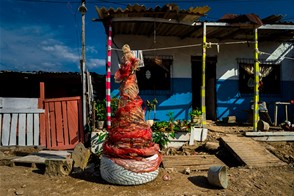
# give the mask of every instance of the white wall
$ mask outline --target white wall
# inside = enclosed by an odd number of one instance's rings
[[[132,36],[120,35],[114,37],[113,40],[120,49],[125,44],[129,44],[132,50],[143,50],[158,48],[164,48],[199,44],[200,46],[189,47],[174,49],[163,50],[144,52],[144,55],[172,55],[174,60],[172,78],[191,78],[191,56],[202,56],[202,39],[182,39],[174,37],[157,37],[155,43],[153,36],[148,38],[145,36]],[[219,54],[215,46],[207,49],[207,56],[217,56],[217,69],[216,78],[224,80],[229,79],[238,80],[238,66],[236,58],[254,58],[254,43],[248,44],[220,45]],[[294,81],[294,61],[285,59],[282,62],[282,80],[290,81]],[[259,51],[270,53],[274,53],[280,45],[280,43],[271,43],[259,42]],[[121,52],[113,50],[112,53],[112,75],[118,68],[118,58],[121,58]],[[294,51],[293,48],[287,56],[293,58]],[[259,55],[259,58],[268,59],[268,55]],[[207,38],[207,42],[217,42],[208,38]],[[114,43],[112,47],[115,47]],[[234,41],[228,40],[232,42]]]

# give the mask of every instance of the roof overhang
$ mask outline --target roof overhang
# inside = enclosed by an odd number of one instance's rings
[[[94,20],[103,22],[107,35],[110,22],[112,27],[112,36],[121,35],[130,35],[153,36],[156,32],[156,36],[174,36],[182,39],[189,38],[201,38],[203,35],[203,25],[208,26],[206,35],[208,39],[227,40],[254,40],[254,29],[259,28],[259,41],[272,41],[293,42],[294,38],[294,24],[290,23],[280,23],[281,16],[271,16],[261,20],[257,15],[253,14],[239,15],[226,15],[217,22],[206,22],[200,21],[201,17],[205,15],[209,11],[209,7],[203,7],[191,8],[187,10],[181,10],[175,5],[167,5],[161,8],[159,7],[147,9],[143,6],[136,5],[132,6],[129,5],[124,11],[120,8],[116,9],[111,8],[109,9],[96,7],[99,18],[100,19]],[[276,22],[280,24],[267,24],[267,22]]]

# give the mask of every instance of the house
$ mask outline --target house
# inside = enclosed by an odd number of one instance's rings
[[[139,94],[143,100],[152,100],[156,98],[159,102],[155,118],[162,120],[168,120],[167,112],[173,112],[175,119],[189,119],[189,113],[193,107],[205,108],[206,119],[215,120],[220,120],[228,116],[236,116],[238,122],[244,122],[248,120],[248,110],[250,114],[252,103],[256,106],[259,102],[266,102],[270,116],[273,120],[275,102],[288,102],[294,98],[294,53],[293,46],[294,24],[290,22],[282,22],[282,17],[273,15],[262,19],[255,14],[235,15],[226,15],[216,22],[202,21],[201,17],[207,15],[210,7],[197,7],[183,10],[174,4],[168,4],[162,7],[148,8],[142,5],[129,5],[125,8],[96,8],[99,17],[98,21],[103,23],[108,39],[108,53],[111,57],[108,74],[111,75],[111,95],[116,97],[118,84],[114,83],[113,76],[118,67],[121,51],[121,47],[125,44],[129,44],[132,50],[142,50],[144,59],[144,66],[137,73],[138,82],[140,90]],[[279,121],[285,120],[283,108],[279,107]],[[288,117],[294,116],[293,107],[288,107]],[[257,67],[259,67],[260,75],[258,72]]]

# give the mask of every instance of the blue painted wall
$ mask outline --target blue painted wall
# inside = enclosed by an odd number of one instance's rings
[[[175,119],[190,119],[189,112],[191,111],[192,101],[192,95],[191,78],[172,78],[172,87],[170,92],[164,91],[146,91],[140,90],[139,94],[144,101],[148,100],[152,101],[155,97],[159,103],[157,107],[156,116],[154,116],[153,111],[150,116],[151,119],[155,118],[161,121],[169,120],[167,114],[172,111]],[[217,119],[222,120],[222,118],[229,116],[236,116],[238,122],[246,122],[248,119],[248,111],[250,111],[250,103],[253,98],[253,94],[249,95],[240,94],[238,80],[232,80],[228,79],[226,80],[217,80],[216,88],[217,94]],[[283,81],[281,84],[282,89],[281,95],[260,95],[260,101],[264,101],[268,104],[268,108],[271,119],[274,121],[274,102],[279,101],[288,101],[294,98],[294,81]],[[278,122],[285,120],[285,108],[280,106],[278,111]],[[119,84],[114,83],[112,79],[112,96],[117,96],[119,92],[118,93]],[[289,120],[293,121],[294,109],[294,104],[288,107],[289,115]],[[146,112],[146,120],[148,116]]]
[[[221,119],[228,116],[236,116],[238,121],[242,122],[246,122],[248,118],[248,110],[250,111],[251,102],[253,99],[253,94],[240,94],[238,89],[239,81],[237,80],[230,80],[218,80],[216,89],[217,91],[217,118]],[[294,98],[294,81],[281,81],[281,90],[282,88],[281,94],[277,95],[266,95],[261,93],[259,99],[266,102],[268,107],[268,111],[272,121],[274,121],[274,103],[279,101],[282,102],[288,102]],[[279,106],[278,113],[278,122],[281,122],[285,120],[285,111],[284,106]],[[294,109],[294,105],[290,105],[288,108],[288,116],[289,120],[293,121]]]

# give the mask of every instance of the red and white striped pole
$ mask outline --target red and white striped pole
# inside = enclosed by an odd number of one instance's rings
[[[110,20],[109,25],[107,48],[108,49],[107,54],[107,65],[106,82],[106,107],[107,119],[106,117],[107,123],[107,130],[110,130],[111,124],[111,56],[112,38],[112,25]]]

